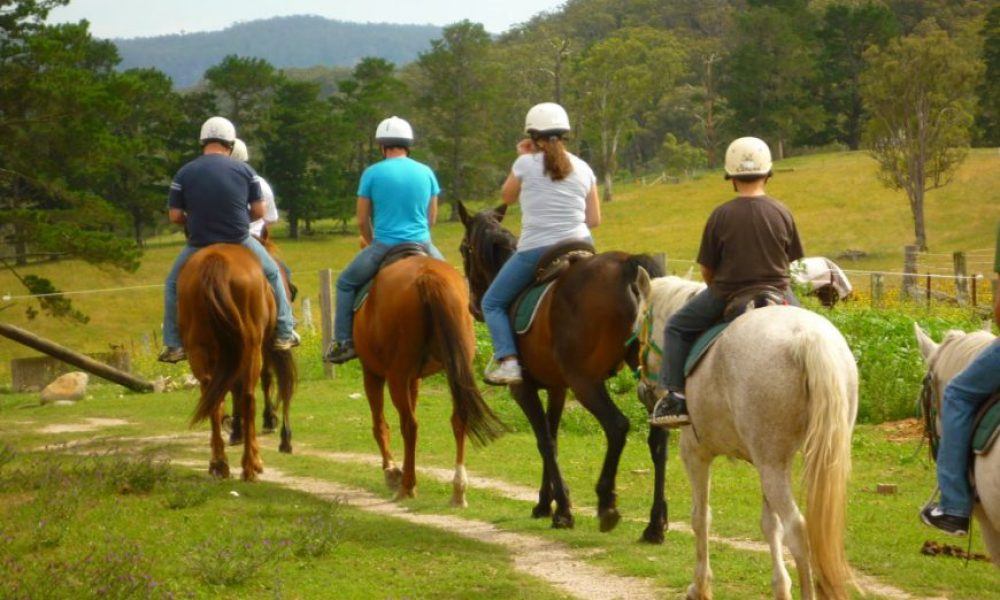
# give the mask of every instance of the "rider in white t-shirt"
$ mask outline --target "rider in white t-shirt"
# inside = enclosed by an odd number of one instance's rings
[[[250,234],[259,239],[265,238],[264,231],[265,227],[271,225],[279,220],[279,215],[277,210],[273,191],[270,185],[263,177],[259,177],[261,192],[261,198],[264,204],[265,210],[263,217],[255,220],[250,223]],[[249,158],[247,146],[243,140],[237,138],[232,149],[231,157],[242,162],[248,162]]]
[[[500,191],[505,205],[520,202],[522,209],[522,228],[516,251],[502,267],[482,299],[483,315],[492,339],[496,366],[485,373],[484,380],[493,385],[519,384],[522,380],[513,328],[507,313],[510,305],[523,288],[531,282],[539,260],[547,249],[560,242],[572,240],[592,241],[590,229],[599,225],[601,216],[595,175],[588,164],[564,149],[562,136],[570,131],[568,115],[560,105],[553,103],[542,103],[531,108],[526,116],[525,131],[529,136],[518,144],[519,155]]]

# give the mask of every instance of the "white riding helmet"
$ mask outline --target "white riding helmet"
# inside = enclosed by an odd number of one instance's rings
[[[231,158],[244,162],[248,162],[249,158],[247,146],[243,140],[236,138],[234,141],[231,154]]]
[[[772,169],[772,160],[769,148],[763,140],[755,137],[743,137],[735,140],[730,144],[726,152],[725,163],[725,179],[740,176],[770,176]]]
[[[202,145],[214,141],[222,143],[227,146],[232,146],[236,138],[236,131],[234,125],[226,118],[219,116],[213,116],[205,121],[202,126],[199,140]]]
[[[571,128],[568,116],[564,108],[558,104],[549,102],[534,105],[528,112],[525,119],[525,133],[530,134],[534,133],[538,134],[559,135],[569,132]]]
[[[411,126],[405,119],[393,116],[380,122],[376,129],[375,138],[376,142],[384,146],[409,147],[413,141],[413,131]]]

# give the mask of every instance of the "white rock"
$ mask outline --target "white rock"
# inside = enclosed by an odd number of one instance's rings
[[[61,401],[78,401],[86,395],[89,378],[87,373],[78,371],[65,374],[57,378],[43,389],[40,394],[41,403],[46,404]]]

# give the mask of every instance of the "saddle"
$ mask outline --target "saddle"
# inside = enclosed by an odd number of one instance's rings
[[[358,289],[353,306],[353,311],[357,312],[364,303],[367,298],[374,281],[378,274],[381,270],[398,261],[413,256],[429,256],[423,244],[412,242],[405,242],[399,244],[393,245],[383,258],[375,274]]]
[[[533,281],[516,297],[509,311],[511,321],[517,334],[527,333],[533,323],[539,304],[558,278],[566,269],[577,261],[592,257],[596,253],[593,245],[588,242],[580,240],[571,240],[554,245],[540,257]]]
[[[684,372],[687,377],[693,371],[703,356],[726,327],[735,319],[750,310],[767,306],[788,304],[783,291],[773,286],[767,285],[751,286],[742,290],[730,298],[724,310],[722,320],[707,330],[697,338],[685,362]]]

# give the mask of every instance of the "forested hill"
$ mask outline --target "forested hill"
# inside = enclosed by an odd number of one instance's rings
[[[119,68],[153,67],[169,74],[176,88],[190,87],[198,82],[208,67],[218,64],[225,55],[262,58],[277,68],[323,66],[353,66],[363,57],[379,57],[400,65],[416,60],[418,53],[429,49],[431,40],[441,36],[441,27],[430,25],[398,25],[382,23],[349,23],[316,16],[291,16],[239,23],[221,31],[192,33],[143,38],[113,40],[123,58]]]

